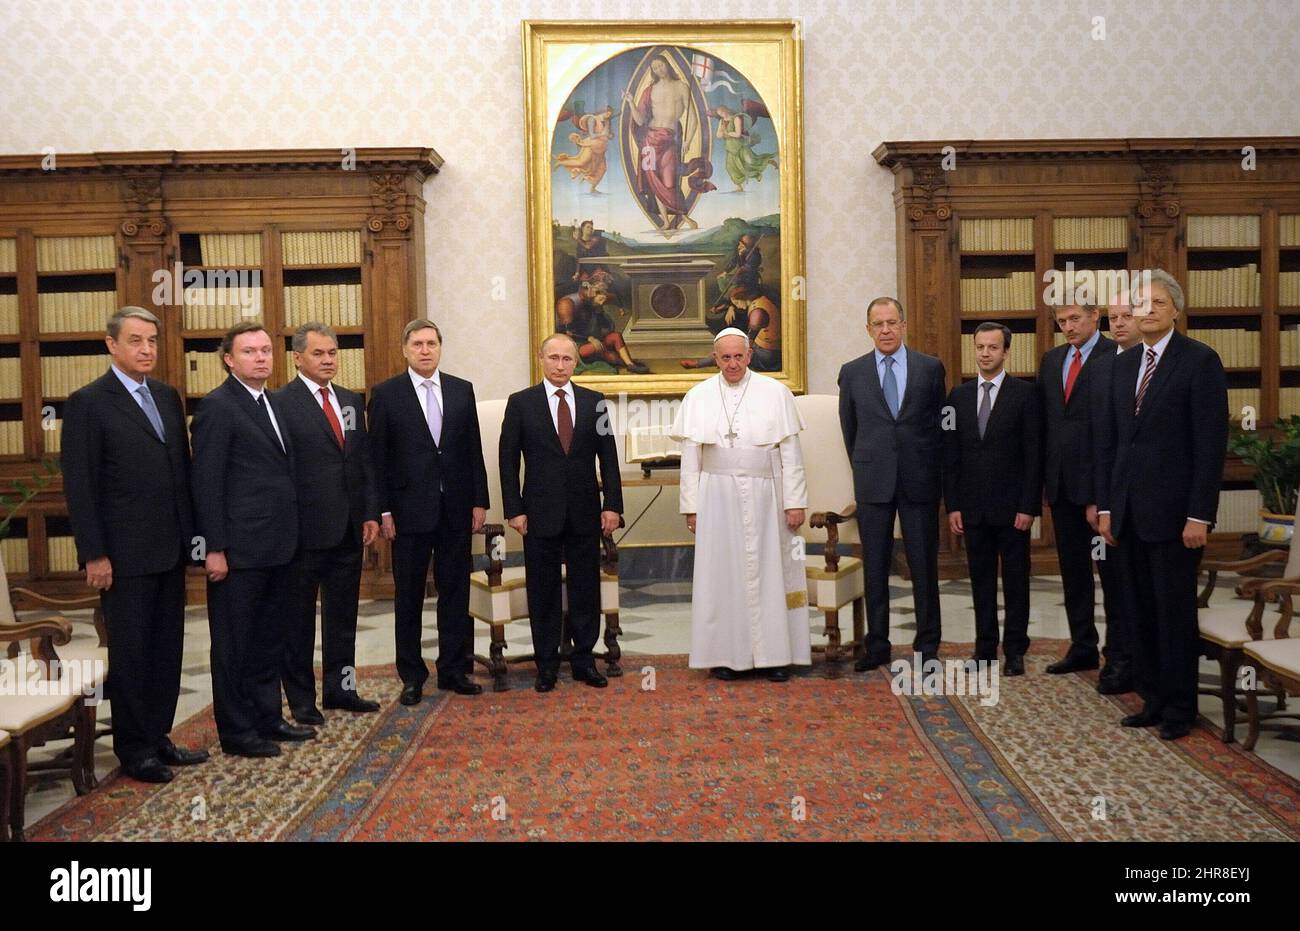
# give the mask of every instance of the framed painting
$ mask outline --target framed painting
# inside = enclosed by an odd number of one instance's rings
[[[713,337],[726,326],[747,332],[754,350],[751,367],[784,381],[796,394],[806,389],[802,144],[801,45],[795,20],[734,22],[523,22],[531,347],[552,331],[570,334],[579,346],[578,382],[609,393],[643,396],[677,396],[716,371],[711,358]],[[543,377],[534,351],[532,377]]]

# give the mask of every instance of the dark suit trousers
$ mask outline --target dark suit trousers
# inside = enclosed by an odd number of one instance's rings
[[[1099,638],[1094,619],[1095,607],[1095,591],[1092,554],[1094,538],[1098,536],[1086,520],[1086,508],[1063,499],[1051,506],[1067,618],[1071,639],[1070,654],[1092,656],[1096,654]]]
[[[109,676],[105,690],[112,705],[113,749],[121,763],[129,765],[157,753],[172,727],[179,695],[183,645],[185,593],[185,564],[179,561],[176,567],[166,572],[139,576],[114,576],[112,587],[100,594],[108,636]]]
[[[600,533],[577,532],[570,521],[562,534],[543,537],[530,532],[523,538],[529,615],[536,663],[539,674],[554,674],[558,673],[565,583],[561,579],[561,565],[566,569],[568,607],[566,634],[574,644],[570,661],[572,670],[593,670],[595,666],[593,652],[600,630],[599,576]]]
[[[866,570],[868,630],[864,647],[867,656],[876,660],[886,660],[890,654],[889,627],[889,576],[893,543],[893,531],[896,513],[900,520],[907,563],[911,575],[916,624],[913,649],[924,654],[937,652],[941,636],[937,559],[938,541],[938,507],[936,502],[917,504],[896,499],[888,503],[857,503],[857,514]]]
[[[1199,638],[1197,610],[1197,575],[1204,549],[1188,550],[1180,540],[1148,542],[1139,539],[1130,519],[1119,540],[1120,581],[1128,595],[1129,617],[1133,618],[1131,644],[1138,691],[1144,701],[1144,710],[1174,725],[1192,725],[1197,713]]]
[[[1103,558],[1096,563],[1103,590],[1103,603],[1106,620],[1106,635],[1103,653],[1108,664],[1127,664],[1131,661],[1132,649],[1131,643],[1132,631],[1127,594],[1124,589],[1117,548],[1105,545]]]
[[[1002,639],[1004,656],[1022,656],[1027,652],[1029,641],[1027,632],[1029,619],[1030,531],[1019,531],[1012,525],[966,524],[964,533],[975,614],[976,638],[975,656],[979,659],[996,659],[998,642],[997,587],[998,564],[1001,559],[1003,591],[1005,602],[1005,623]]]
[[[473,666],[473,621],[469,614],[469,577],[472,569],[471,536],[469,530],[451,530],[442,525],[428,533],[403,533],[399,524],[392,548],[395,595],[395,622],[396,664],[401,681],[406,685],[422,685],[429,675],[421,647],[425,585],[431,559],[437,593],[437,623],[439,646],[436,667],[440,681],[471,673]]]
[[[316,604],[319,591],[321,604],[322,694],[326,701],[345,699],[345,692],[356,693],[355,647],[359,590],[362,567],[363,549],[353,538],[350,529],[342,542],[333,548],[300,550],[295,566],[294,606],[289,611],[281,673],[284,692],[292,709],[309,709],[315,705],[314,651],[316,632]]]
[[[214,710],[219,735],[222,741],[244,741],[282,720],[280,674],[287,614],[291,610],[294,573],[292,563],[280,567],[232,569],[222,582],[208,582],[208,594]]]

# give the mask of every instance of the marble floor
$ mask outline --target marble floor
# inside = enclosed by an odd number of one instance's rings
[[[690,582],[629,583],[621,589],[622,644],[625,654],[684,654],[690,650]],[[206,608],[198,606],[187,609],[185,650],[177,721],[184,720],[212,702]],[[393,663],[392,605],[390,601],[362,602],[359,613],[357,667]],[[1030,638],[1069,639],[1059,577],[1042,576],[1031,579]],[[941,582],[941,604],[945,642],[974,642],[974,619],[967,580]],[[899,577],[891,579],[891,638],[896,658],[908,651],[913,630],[910,586]],[[27,798],[27,824],[32,824],[74,796],[69,780],[36,781]],[[1280,738],[1276,733],[1264,732],[1256,749],[1260,757],[1292,776],[1300,779],[1300,742]],[[531,652],[531,638],[527,619],[509,626],[507,656]],[[432,601],[426,606],[424,650],[431,669],[437,649],[437,634]],[[117,765],[107,740],[97,743],[96,772],[102,777]],[[1202,714],[1217,725],[1222,721],[1219,699],[1203,695],[1199,701]],[[1228,575],[1218,581],[1214,602],[1231,600],[1235,581]],[[475,651],[484,656],[488,651],[487,627],[477,624]],[[1202,682],[1217,683],[1217,664],[1201,660]],[[77,624],[78,636],[93,643],[93,631],[88,624]],[[394,700],[396,695],[374,695],[361,680],[362,696]],[[840,618],[846,641],[851,640],[851,618]],[[32,752],[39,757],[62,748],[54,744]],[[1104,617],[1101,612],[1099,589],[1097,620],[1104,640]],[[814,618],[814,643],[820,642],[820,615]],[[111,718],[111,702],[100,710],[100,719]],[[1238,738],[1244,737],[1245,727],[1239,724]]]

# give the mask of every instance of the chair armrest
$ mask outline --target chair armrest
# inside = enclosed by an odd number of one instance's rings
[[[1274,636],[1278,639],[1285,639],[1289,637],[1289,629],[1293,611],[1293,596],[1300,595],[1300,580],[1288,579],[1284,580],[1274,580],[1269,584],[1259,587],[1256,596],[1257,601],[1272,601],[1279,605],[1278,619],[1274,629]],[[1260,631],[1253,630],[1248,623],[1248,632],[1258,640],[1262,635],[1262,626]]]
[[[72,635],[72,627],[70,622],[63,618],[47,618],[42,620],[0,625],[0,642],[17,642],[30,638],[50,638],[56,645],[63,645],[70,642]]]
[[[618,575],[618,553],[617,544],[612,535],[602,533],[601,538],[602,555],[601,560],[601,569],[609,574]],[[626,525],[623,517],[620,513],[619,517],[618,528],[622,528]]]
[[[841,512],[827,511],[814,512],[809,518],[809,526],[813,529],[825,529],[827,537],[823,552],[826,567],[829,572],[836,572],[838,568],[838,525],[853,519],[856,515],[856,503],[850,505]]]
[[[1289,557],[1289,551],[1280,549],[1272,549],[1246,559],[1238,560],[1206,560],[1202,562],[1200,569],[1211,571],[1225,571],[1241,573],[1273,563],[1286,561]]]
[[[1251,597],[1263,590],[1280,583],[1295,583],[1300,584],[1300,577],[1281,578],[1259,577],[1253,577],[1243,580],[1236,588],[1236,592],[1243,597]]]
[[[10,589],[11,596],[16,595],[22,595],[25,599],[42,606],[62,610],[73,610],[99,606],[100,602],[99,592],[68,599],[53,598],[27,588],[15,586]]]
[[[504,547],[505,525],[498,523],[485,523],[477,533],[484,535],[484,552],[488,560],[487,572],[489,585],[496,586],[501,585],[504,560],[497,555],[498,552],[504,553]]]

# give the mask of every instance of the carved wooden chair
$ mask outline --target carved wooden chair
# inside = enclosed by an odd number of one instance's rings
[[[525,569],[521,566],[505,567],[508,540],[500,486],[498,447],[506,400],[479,401],[477,406],[484,457],[492,505],[482,532],[488,568],[471,574],[470,615],[490,627],[489,655],[473,657],[491,673],[495,692],[507,689],[508,664],[534,662],[533,654],[505,657],[507,645],[505,631],[506,624],[528,617]],[[619,613],[618,550],[611,535],[602,535],[600,570],[600,611],[604,618],[604,652],[595,655],[606,662],[605,676],[614,677],[622,676]],[[570,649],[567,636],[561,635],[561,652],[566,656]],[[564,612],[567,619],[567,588],[563,595]]]
[[[839,556],[838,544],[859,544],[852,470],[842,438],[838,410],[838,397],[831,395],[803,395],[794,399],[806,425],[799,438],[803,450],[808,496],[808,520],[799,532],[806,543],[824,543],[823,555],[807,553],[805,571],[807,579],[809,608],[823,613],[826,643],[814,645],[814,652],[824,653],[827,661],[837,667],[848,651],[855,655],[860,651],[865,628],[865,574],[863,561],[855,556]],[[847,652],[842,644],[839,617],[840,611],[852,606],[854,644]]]
[[[1287,711],[1284,696],[1300,696],[1300,638],[1289,638],[1289,627],[1293,612],[1293,597],[1300,593],[1300,582],[1288,580],[1273,582],[1260,587],[1258,597],[1276,601],[1280,607],[1279,616],[1271,640],[1258,637],[1243,647],[1244,662],[1251,664],[1258,672],[1260,680],[1256,685],[1262,685],[1279,696],[1278,708],[1265,716],[1258,708],[1258,688],[1245,691],[1249,727],[1244,749],[1253,750],[1262,729],[1300,731],[1300,723],[1278,723],[1277,718],[1300,719],[1300,711]]]

